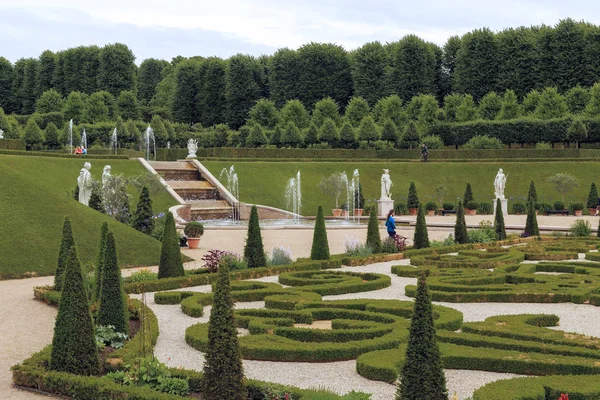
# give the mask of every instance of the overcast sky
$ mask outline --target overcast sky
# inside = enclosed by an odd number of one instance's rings
[[[225,58],[237,53],[270,54],[280,47],[296,48],[311,41],[337,43],[349,50],[370,41],[390,42],[412,33],[442,46],[450,35],[465,33],[475,28],[488,27],[495,31],[510,27],[545,24],[554,25],[561,19],[569,17],[600,25],[600,0],[499,0],[495,1],[471,0],[425,0],[421,1],[385,0],[350,0],[346,1],[324,0],[255,0],[251,1],[235,0],[30,0],[0,0],[0,54],[13,62],[22,57],[37,57],[45,49],[56,51],[81,45],[103,45],[116,42],[126,43],[136,55],[138,65],[143,59],[152,57],[170,60],[173,56],[217,56]]]

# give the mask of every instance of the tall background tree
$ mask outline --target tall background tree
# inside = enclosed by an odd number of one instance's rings
[[[162,79],[162,72],[169,64],[167,61],[150,58],[144,60],[140,65],[138,72],[137,84],[138,88],[138,99],[144,104],[148,105],[154,96],[155,96],[157,87]]]
[[[419,94],[435,94],[435,73],[436,61],[435,54],[431,45],[415,35],[407,35],[398,42],[393,44],[390,48],[392,64],[390,80],[393,91],[406,101]]]
[[[248,55],[237,54],[229,59],[226,75],[225,86],[225,98],[227,106],[227,121],[230,127],[236,129],[243,125],[251,108],[261,97],[261,89],[260,84],[265,75],[260,73],[262,67],[256,58]]]
[[[354,94],[363,98],[372,106],[380,99],[389,94],[389,89],[387,85],[388,62],[389,56],[385,48],[381,43],[376,41],[368,43],[353,51],[350,55]]]
[[[477,102],[486,94],[496,89],[498,73],[497,62],[497,43],[494,34],[487,28],[478,29],[464,35],[461,40],[461,46],[457,53],[456,59],[455,76],[456,89],[461,92],[471,94]]]
[[[119,95],[121,91],[128,90],[137,93],[137,80],[136,82],[137,67],[135,64],[135,57],[133,53],[126,45],[119,43],[106,45],[101,51],[99,59],[98,80],[98,89],[107,91],[115,97]]]

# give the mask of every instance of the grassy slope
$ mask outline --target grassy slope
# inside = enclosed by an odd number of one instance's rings
[[[216,177],[222,169],[234,164],[239,176],[240,196],[242,201],[267,205],[285,209],[285,187],[288,179],[294,176],[299,169],[302,175],[302,215],[315,215],[318,204],[322,204],[326,210],[333,207],[334,201],[321,193],[317,185],[321,178],[335,172],[345,171],[349,176],[358,167],[365,199],[373,201],[380,196],[380,179],[383,168],[388,168],[393,182],[392,197],[398,201],[406,202],[410,181],[415,181],[421,202],[435,201],[435,187],[440,184],[445,185],[447,192],[443,201],[457,203],[457,197],[463,197],[466,184],[471,183],[476,201],[493,202],[493,181],[499,168],[503,168],[508,175],[505,193],[509,201],[509,213],[514,201],[525,202],[531,178],[535,181],[539,201],[552,203],[560,198],[560,194],[546,181],[549,176],[559,172],[567,172],[580,179],[580,187],[565,196],[565,203],[576,202],[586,203],[590,185],[593,180],[598,180],[598,162],[529,162],[525,163],[504,161],[498,162],[436,163],[352,162],[257,162],[205,161],[203,162]],[[345,202],[345,192],[340,198],[340,203]]]
[[[63,220],[68,215],[71,219],[79,255],[83,263],[88,264],[93,263],[96,256],[102,221],[108,221],[110,229],[114,232],[116,237],[120,263],[124,265],[153,265],[158,263],[160,251],[160,243],[153,239],[111,219],[106,216],[80,204],[68,196],[67,192],[73,190],[82,164],[81,160],[36,157],[0,156],[0,214],[2,218],[0,225],[0,278],[20,277],[26,272],[34,272],[44,275],[54,274]],[[123,160],[110,160],[113,172],[134,175],[144,173],[144,169],[137,161]],[[164,210],[173,202],[165,192],[156,196],[154,206],[155,210]],[[92,162],[92,173],[95,178],[99,178],[105,161]],[[131,194],[137,194],[133,188]]]

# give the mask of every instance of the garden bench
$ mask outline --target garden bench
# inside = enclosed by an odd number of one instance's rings
[[[569,211],[567,210],[550,210],[546,211],[546,213],[547,216],[554,215],[563,215],[567,216],[569,215]]]
[[[442,217],[443,216],[447,216],[445,215],[450,214],[452,215],[457,213],[457,210],[441,210]]]

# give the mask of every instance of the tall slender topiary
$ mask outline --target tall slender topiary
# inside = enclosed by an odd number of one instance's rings
[[[459,200],[457,208],[455,228],[455,242],[459,244],[464,244],[469,242],[463,205]]]
[[[526,222],[525,229],[525,233],[531,236],[538,236],[540,235],[538,226],[537,219],[535,212],[535,207],[532,199],[530,199],[528,203],[527,217]]]
[[[418,208],[420,202],[418,197],[415,182],[414,184],[414,181],[410,183],[407,201],[407,206],[409,209],[412,208]]]
[[[381,240],[379,229],[379,224],[376,210],[372,209],[369,216],[366,245],[375,253],[381,252],[382,245]]]
[[[54,279],[54,290],[58,291],[62,291],[63,285],[63,275],[69,255],[70,249],[74,245],[74,241],[72,233],[72,229],[69,217],[65,217],[63,225],[62,236],[59,250],[58,261]]]
[[[426,248],[430,246],[427,229],[425,217],[422,205],[419,203],[415,230],[414,234],[413,247],[416,249]]]
[[[329,260],[330,256],[327,233],[325,224],[323,208],[319,204],[316,218],[313,236],[313,239],[310,258],[313,260]]]
[[[148,188],[144,186],[141,191],[140,197],[138,202],[132,223],[133,228],[148,235],[151,235],[154,228],[154,223],[152,207],[152,200],[151,200]]]
[[[161,254],[158,274],[158,278],[167,278],[171,277],[184,276],[184,271],[179,244],[179,237],[177,233],[174,218],[172,213],[168,212],[166,216],[165,225],[162,240]]]
[[[419,279],[410,329],[409,338],[404,365],[401,372],[401,380],[396,395],[396,400],[447,400],[448,396],[444,372],[442,366],[433,319],[432,306],[428,291],[424,272]]]
[[[466,206],[471,202],[474,200],[473,194],[472,192],[472,188],[470,184],[471,183],[467,183],[463,198],[463,205]]]
[[[100,193],[99,188],[95,185],[92,189],[92,190],[89,202],[89,207],[99,212],[104,213],[105,213],[105,211],[102,199],[100,195]]]
[[[113,233],[109,231],[106,236],[106,240],[102,275],[99,309],[96,324],[101,326],[114,325],[115,331],[129,334],[129,316],[122,284],[121,272],[118,263],[115,241]]]
[[[535,181],[531,180],[528,192],[527,202],[529,202],[530,199],[533,199],[534,204],[538,202],[538,198],[537,193],[534,182]]]
[[[89,308],[87,291],[77,254],[75,246],[70,247],[64,272],[64,289],[62,293],[55,325],[49,368],[52,370],[82,375],[95,375],[99,373],[100,366],[98,353],[95,338],[95,333]]]
[[[102,276],[106,244],[106,239],[108,231],[108,226],[107,222],[103,222],[101,229],[101,236],[98,257],[95,269],[95,283],[94,292],[91,298],[95,301],[100,299],[100,295],[102,282]]]
[[[205,356],[203,383],[203,399],[208,400],[219,400],[223,399],[240,400],[245,400],[247,396],[244,380],[241,354],[237,337],[237,330],[234,319],[228,263],[221,263],[218,270],[218,276],[214,292],[214,299],[209,321],[208,334],[208,350]]]
[[[496,203],[494,225],[497,240],[506,240],[506,235],[505,226],[502,208],[500,199],[496,199]]]
[[[254,268],[265,267],[267,264],[262,239],[257,208],[253,204],[248,225],[248,229],[246,245],[244,249],[244,258],[248,264],[248,268]]]
[[[591,184],[587,202],[587,208],[590,209],[594,208],[595,209],[598,205],[598,193],[597,188],[595,182],[592,182]]]

